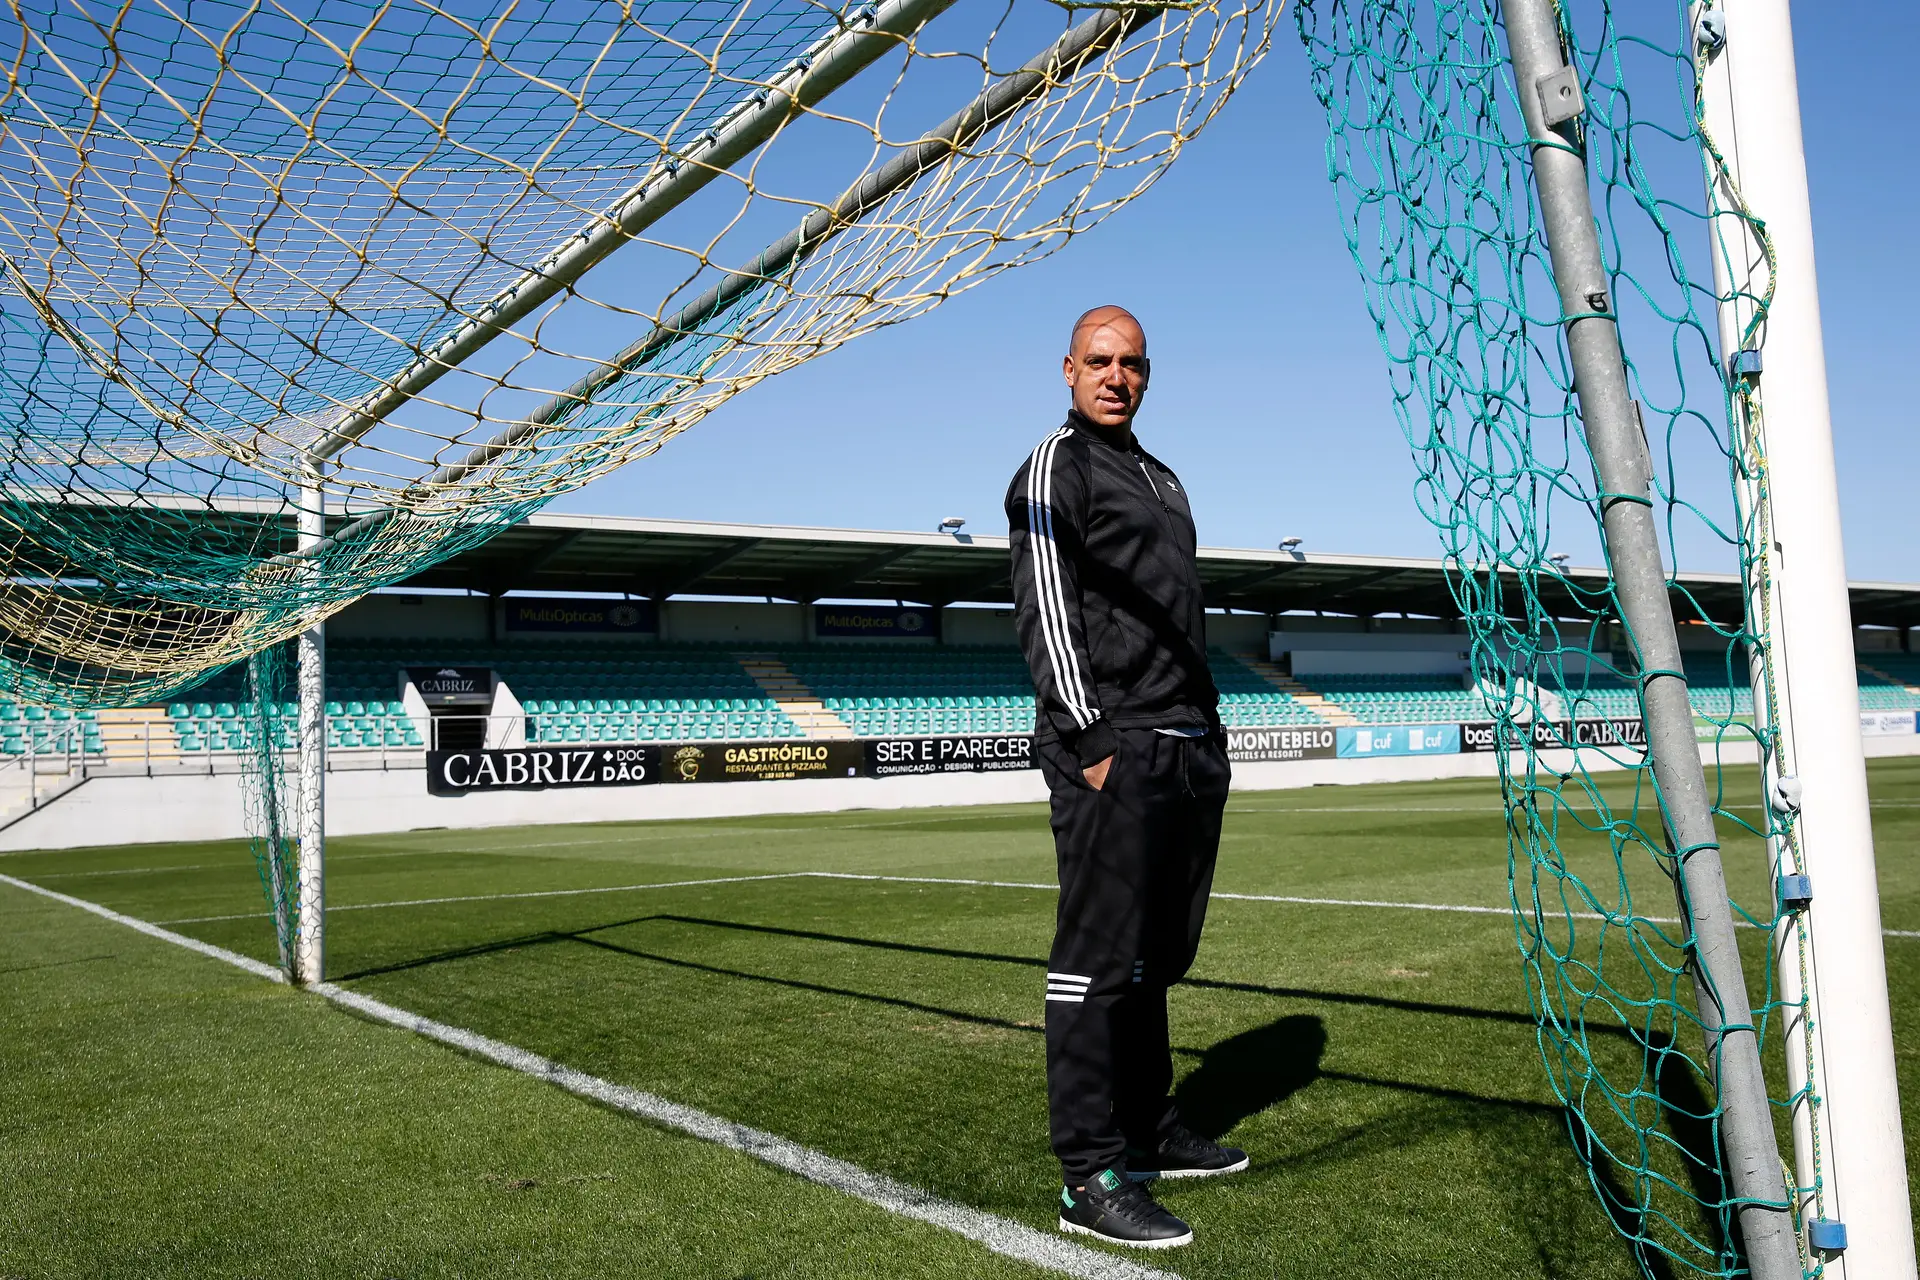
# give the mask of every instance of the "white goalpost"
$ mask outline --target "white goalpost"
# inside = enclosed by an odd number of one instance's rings
[[[1858,694],[1789,0],[1739,0],[1717,8],[1720,19],[1700,33],[1710,47],[1703,90],[1707,126],[1736,189],[1764,224],[1775,251],[1771,263],[1740,218],[1718,218],[1714,263],[1720,308],[1721,350],[1733,359],[1753,314],[1749,299],[1765,295],[1772,272],[1774,294],[1765,319],[1763,366],[1751,372],[1763,394],[1764,416],[1745,425],[1765,471],[1746,485],[1747,507],[1763,521],[1762,572],[1755,575],[1754,615],[1768,621],[1774,670],[1754,672],[1755,715],[1778,735],[1778,754],[1766,765],[1777,812],[1793,818],[1790,838],[1772,841],[1775,876],[1806,875],[1782,897],[1811,892],[1802,909],[1784,913],[1772,941],[1782,1004],[1790,1013],[1785,1035],[1794,1153],[1807,1245],[1836,1280],[1913,1277],[1916,1265]]]

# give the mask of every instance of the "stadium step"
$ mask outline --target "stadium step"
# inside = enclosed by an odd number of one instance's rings
[[[1920,687],[1865,662],[1857,662],[1859,669],[1877,678],[1904,689],[1909,693],[1920,694]]]
[[[99,711],[96,715],[104,756],[111,764],[175,763],[180,757],[176,735],[164,707],[139,707]]]
[[[1273,663],[1254,654],[1238,655],[1246,665],[1277,688],[1287,693],[1297,702],[1308,708],[1324,722],[1337,725],[1351,725],[1359,723],[1358,719],[1345,709],[1319,695],[1293,679]]]
[[[765,693],[777,703],[781,711],[810,739],[850,739],[855,736],[851,728],[835,713],[826,709],[818,697],[775,655],[756,653],[740,653],[733,656]]]

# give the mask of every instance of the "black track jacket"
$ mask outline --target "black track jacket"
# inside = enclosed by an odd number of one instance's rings
[[[1015,475],[1006,499],[1018,631],[1038,696],[1037,730],[1041,739],[1056,737],[1086,766],[1114,754],[1116,728],[1217,727],[1217,693],[1206,661],[1205,613],[1196,563],[1196,532],[1186,494],[1171,471],[1136,444],[1124,450],[1077,413],[1046,438]]]

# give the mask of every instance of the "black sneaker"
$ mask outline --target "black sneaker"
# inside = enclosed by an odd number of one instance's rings
[[[1243,1150],[1223,1146],[1180,1125],[1161,1140],[1156,1151],[1149,1152],[1129,1150],[1127,1160],[1130,1178],[1141,1181],[1159,1178],[1194,1178],[1218,1176],[1243,1171],[1250,1167],[1250,1159]]]
[[[1184,1246],[1194,1239],[1189,1225],[1160,1206],[1144,1188],[1109,1168],[1096,1175],[1083,1190],[1063,1186],[1059,1230],[1088,1235],[1109,1242],[1139,1248],[1158,1249]]]

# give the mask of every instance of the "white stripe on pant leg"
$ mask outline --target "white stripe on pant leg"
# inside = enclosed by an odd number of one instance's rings
[[[306,989],[372,1019],[430,1038],[600,1103],[749,1156],[902,1217],[936,1226],[980,1243],[992,1252],[1079,1280],[1179,1280],[1175,1276],[931,1194],[780,1137],[578,1071],[518,1047],[414,1014],[330,983],[318,983]],[[3,874],[0,881],[272,980],[285,981],[280,971],[250,958],[89,902]]]

